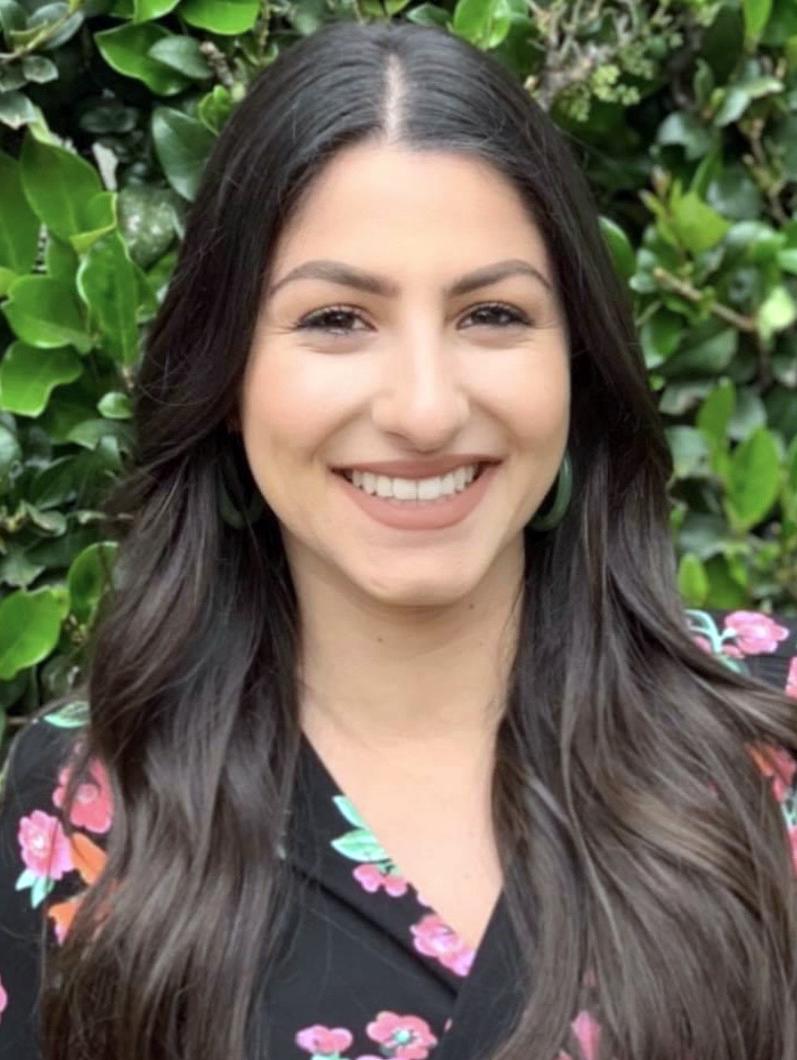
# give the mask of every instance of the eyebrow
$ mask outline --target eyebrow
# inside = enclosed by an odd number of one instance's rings
[[[401,291],[400,286],[387,278],[353,267],[342,262],[328,259],[309,260],[294,268],[269,288],[268,297],[272,297],[284,284],[301,279],[314,278],[355,288],[384,297],[397,297]],[[456,297],[496,282],[508,276],[519,274],[528,276],[543,284],[550,291],[551,283],[539,270],[529,263],[520,259],[507,259],[480,268],[462,276],[443,288],[445,297]]]

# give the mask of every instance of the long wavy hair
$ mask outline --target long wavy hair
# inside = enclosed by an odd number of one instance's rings
[[[451,151],[488,162],[515,185],[548,247],[571,338],[573,500],[565,519],[551,532],[524,529],[526,561],[517,641],[497,744],[492,807],[510,917],[523,955],[523,1012],[491,1060],[551,1060],[565,1044],[589,978],[601,1004],[601,1057],[624,1060],[793,1060],[797,1053],[797,922],[791,858],[783,819],[747,747],[762,740],[797,754],[795,704],[784,693],[726,667],[695,644],[677,590],[667,491],[672,461],[636,337],[629,299],[603,242],[590,189],[565,138],[499,61],[446,31],[412,24],[336,22],[288,48],[254,80],[216,142],[190,213],[173,277],[147,337],[136,380],[133,457],[105,505],[118,547],[115,582],[103,599],[91,638],[84,688],[91,708],[74,777],[97,755],[107,767],[116,811],[104,871],[87,893],[63,945],[47,957],[42,1013],[46,1060],[261,1060],[267,1053],[269,1015],[261,995],[284,953],[292,874],[277,850],[294,788],[300,740],[296,675],[300,629],[297,600],[274,512],[236,528],[222,520],[218,468],[223,452],[239,473],[235,502],[244,510],[255,486],[238,436],[227,433],[279,231],[301,196],[337,149],[360,142],[397,144],[414,151]]]

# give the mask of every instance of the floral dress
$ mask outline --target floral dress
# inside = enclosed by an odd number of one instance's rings
[[[269,993],[271,1035],[269,1060],[482,1060],[509,1030],[520,1008],[518,951],[501,894],[477,951],[468,946],[404,875],[304,736],[299,779],[284,855],[295,872],[297,907],[289,952]],[[59,945],[65,938],[82,895],[102,870],[113,814],[107,778],[101,765],[95,761],[90,779],[80,787],[71,820],[77,831],[67,838],[60,813],[72,750],[88,715],[86,703],[76,702],[37,719],[16,739],[8,763],[0,810],[0,1059],[39,1060],[36,996],[42,945]],[[754,612],[689,610],[685,613],[694,640],[733,669],[750,674],[797,697],[797,620]],[[753,757],[770,782],[791,836],[797,872],[797,763],[783,751],[762,754],[753,748]],[[554,1060],[594,1060],[600,1035],[599,1005],[574,1014],[568,1039]]]

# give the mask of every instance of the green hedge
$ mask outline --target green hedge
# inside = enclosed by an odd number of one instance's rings
[[[766,609],[795,614],[797,594],[797,6],[794,0],[468,0],[441,4],[382,0],[0,0],[4,50],[0,55],[0,716],[14,726],[41,702],[69,693],[82,675],[86,642],[114,548],[98,531],[103,494],[131,450],[131,395],[140,342],[158,307],[173,267],[184,217],[213,141],[254,75],[281,51],[329,19],[401,19],[442,27],[497,55],[573,142],[591,182],[618,269],[633,293],[640,342],[674,455],[672,528],[682,594],[688,606]]]

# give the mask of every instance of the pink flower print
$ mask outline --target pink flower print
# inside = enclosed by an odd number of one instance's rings
[[[383,887],[387,894],[394,898],[404,895],[409,887],[404,877],[399,874],[385,871],[380,865],[372,863],[364,863],[353,869],[353,875],[362,888],[370,893],[374,893]]]
[[[295,1042],[301,1048],[314,1055],[331,1056],[337,1056],[351,1044],[353,1037],[347,1028],[339,1027],[331,1029],[321,1024],[316,1024],[298,1031],[295,1037]]]
[[[784,749],[762,744],[754,747],[752,752],[754,760],[765,777],[771,778],[774,797],[780,803],[784,802],[794,782],[795,774],[797,770],[797,761]]]
[[[739,648],[727,642],[723,642],[718,649],[718,653],[725,656],[737,658],[744,658],[743,653]],[[707,654],[711,655],[715,654],[711,641],[703,635],[697,635],[692,637],[696,645]]]
[[[572,1029],[580,1048],[583,1060],[596,1060],[599,1044],[601,1029],[599,1024],[587,1010],[582,1010],[571,1024]]]
[[[368,1023],[366,1029],[368,1036],[380,1044],[383,1053],[387,1056],[404,1060],[424,1060],[429,1054],[429,1048],[437,1044],[437,1040],[426,1021],[420,1017],[411,1015],[400,1016],[393,1011],[381,1011],[378,1015],[377,1019]]]
[[[468,975],[476,952],[470,947],[435,913],[426,914],[418,923],[411,926],[415,948],[422,954],[436,958],[443,965],[463,977]]]
[[[797,699],[797,656],[795,656],[791,659],[787,676],[787,682],[785,692],[790,696]]]
[[[771,752],[771,756],[775,766],[775,772],[773,778],[773,791],[778,802],[783,802],[794,783],[795,774],[797,770],[797,761],[781,747]]]
[[[795,874],[797,874],[797,826],[790,826],[788,829],[791,844],[793,863]]]
[[[73,868],[70,844],[59,821],[54,817],[40,810],[35,810],[28,816],[22,817],[19,823],[18,837],[22,858],[27,868],[32,875],[57,880]]]
[[[1,979],[0,982],[0,1022],[3,1013],[7,1007],[8,999],[7,993]]]
[[[107,833],[112,824],[112,812],[110,786],[104,765],[98,759],[93,759],[89,766],[89,779],[78,787],[69,820],[73,825],[84,828],[95,833]],[[70,767],[66,766],[59,773],[59,785],[53,793],[53,802],[59,808],[63,806],[66,786],[71,772]]]
[[[726,615],[724,621],[725,629],[735,631],[737,646],[743,655],[769,654],[776,651],[778,643],[786,639],[790,634],[789,629],[780,625],[769,616],[759,612],[739,610]]]

